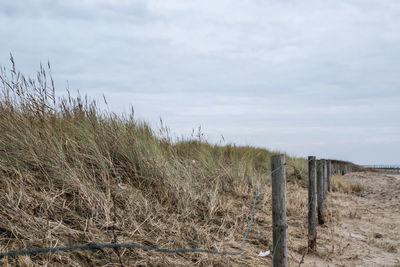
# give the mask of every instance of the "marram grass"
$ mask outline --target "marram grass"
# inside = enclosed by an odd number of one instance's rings
[[[208,143],[202,138],[171,140],[162,127],[161,134],[154,130],[145,122],[135,120],[133,114],[122,116],[101,111],[95,102],[85,98],[68,96],[64,98],[55,98],[55,87],[48,68],[41,67],[36,78],[29,78],[15,70],[13,59],[11,69],[1,68],[0,82],[0,252],[21,249],[62,246],[91,243],[130,242],[167,248],[195,247],[218,250],[237,250],[249,221],[248,217],[255,192],[270,171],[270,158],[274,153],[264,149],[231,145],[221,146]],[[170,266],[255,265],[264,264],[271,260],[257,257],[259,250],[271,249],[271,191],[269,183],[262,193],[257,204],[254,226],[251,230],[244,252],[241,256],[217,256],[202,254],[165,254],[153,251],[122,249],[116,250],[80,251],[1,258],[0,265],[41,266],[45,265],[96,266],[145,266]],[[306,211],[307,200],[303,186],[307,173],[298,174],[306,159],[288,157],[286,162],[298,168],[287,167],[289,185],[288,192],[288,216],[302,218]]]

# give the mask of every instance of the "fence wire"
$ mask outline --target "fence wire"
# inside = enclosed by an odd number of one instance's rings
[[[296,166],[285,163],[270,172],[256,192],[253,201],[251,210],[249,214],[250,220],[248,226],[245,231],[239,250],[240,251],[220,251],[197,248],[185,248],[171,249],[161,248],[154,246],[143,245],[134,243],[91,243],[83,245],[78,245],[59,247],[36,248],[23,250],[17,250],[0,253],[0,258],[9,256],[13,257],[23,255],[29,255],[43,253],[52,253],[62,251],[87,250],[100,250],[104,248],[132,248],[157,251],[164,253],[204,253],[218,255],[239,255],[243,253],[245,244],[254,221],[255,205],[256,207],[257,200],[261,192],[272,175],[286,165],[296,169]],[[280,242],[283,234],[285,234],[288,227],[287,224],[284,230],[279,237],[277,242],[274,247],[272,258],[272,266],[274,266],[274,260],[278,245]],[[311,159],[304,164],[302,169],[298,175],[302,175],[305,170],[305,168]],[[311,197],[308,207],[307,215],[308,215],[313,198]],[[304,259],[305,253],[299,263],[299,267]]]
[[[311,195],[310,201],[309,201],[307,209],[307,213],[305,217],[305,221],[301,223],[299,224],[301,225],[305,225],[303,224],[307,223],[308,215],[310,211],[311,207],[311,202],[313,201],[314,195]],[[298,267],[300,267],[303,262],[304,264],[304,260],[305,256],[308,252],[308,246],[307,248],[303,254],[302,257],[298,263]],[[309,159],[306,164],[303,166],[303,170],[299,173],[301,174],[305,169],[305,165],[314,159]],[[296,167],[292,165],[288,165],[294,168],[296,168]],[[272,260],[272,267],[273,265],[273,258]]]
[[[21,250],[17,250],[5,252],[0,253],[0,258],[11,256],[13,257],[23,255],[29,255],[43,253],[52,253],[60,251],[88,250],[94,250],[106,248],[134,248],[157,251],[164,253],[204,253],[218,255],[237,255],[241,254],[244,250],[245,243],[247,239],[248,235],[253,223],[253,217],[257,200],[260,193],[265,186],[269,178],[271,178],[272,174],[279,170],[287,164],[283,164],[275,169],[271,171],[269,175],[265,179],[262,185],[258,189],[255,194],[251,210],[249,215],[250,221],[248,226],[244,234],[239,251],[220,251],[197,248],[187,248],[169,249],[161,248],[154,246],[143,245],[134,243],[99,243],[101,244],[91,243],[83,245],[78,245],[59,247],[36,248],[32,249]]]
[[[278,244],[279,244],[282,237],[282,235],[286,234],[286,231],[289,226],[289,224],[287,224],[284,230],[285,231],[282,231],[278,238],[277,242],[274,247],[272,258],[272,267],[274,266],[274,260],[277,249]],[[302,167],[302,168],[298,175],[300,175],[301,176],[304,172],[307,165],[312,159],[309,159]],[[308,214],[310,210],[311,204],[313,197],[314,196],[312,196],[308,204],[306,219],[308,215]],[[289,164],[284,164],[291,167],[295,169],[296,171],[297,167],[293,165]],[[304,222],[300,224],[302,225],[306,223]],[[304,254],[303,257],[301,261],[303,261],[304,257]]]

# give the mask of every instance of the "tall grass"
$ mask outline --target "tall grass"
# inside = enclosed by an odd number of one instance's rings
[[[1,86],[0,109],[0,251],[37,247],[104,242],[132,242],[165,247],[200,247],[214,249],[234,249],[239,246],[242,233],[248,222],[248,214],[255,191],[269,172],[271,152],[264,149],[231,145],[221,146],[208,143],[201,138],[173,140],[169,137],[166,128],[161,127],[161,136],[146,123],[134,119],[133,113],[123,116],[101,111],[97,104],[86,97],[74,97],[68,92],[67,97],[57,98],[50,66],[41,67],[35,78],[26,77],[16,70],[13,58],[10,71],[2,67],[0,75]],[[90,265],[124,264],[147,265],[169,265],[184,264],[207,265],[228,263],[228,259],[199,255],[163,255],[147,251],[125,250],[110,252],[77,252],[27,256],[1,259],[0,263],[15,265],[45,264]],[[303,181],[307,174],[299,175],[299,169],[306,159],[287,157],[288,163],[298,167],[293,171],[289,171],[289,181]],[[260,199],[259,210],[267,210],[270,204],[269,187]],[[264,242],[251,235],[249,238],[252,246]],[[264,212],[259,218],[265,222],[271,215]]]

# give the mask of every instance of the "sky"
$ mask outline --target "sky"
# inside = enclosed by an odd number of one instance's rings
[[[62,94],[68,85],[72,92],[78,91],[95,99],[108,98],[108,110],[119,113],[128,112],[133,105],[136,118],[147,121],[155,128],[160,126],[160,117],[176,136],[190,137],[193,129],[200,127],[208,142],[226,144],[249,145],[285,152],[291,155],[347,160],[360,164],[400,164],[400,15],[400,0],[212,0],[128,0],[63,1],[49,0],[21,1],[0,0],[0,65],[10,68],[10,52],[12,53],[18,69],[25,74],[34,76],[40,64],[50,61],[58,92]]]

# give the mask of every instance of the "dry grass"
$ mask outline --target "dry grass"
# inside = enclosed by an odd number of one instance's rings
[[[163,126],[159,132],[153,131],[146,123],[135,120],[132,113],[126,116],[101,112],[95,103],[79,96],[56,99],[54,84],[48,70],[42,67],[35,79],[27,78],[16,71],[13,62],[11,70],[1,69],[0,125],[0,251],[90,243],[131,242],[168,248],[193,247],[221,250],[237,250],[249,220],[248,216],[254,193],[270,170],[270,158],[273,152],[252,147],[222,146],[213,145],[204,141],[199,131],[198,138],[184,140],[171,140],[168,130]],[[269,184],[257,203],[255,222],[243,255],[234,257],[199,254],[164,254],[151,251],[122,249],[118,250],[62,252],[0,259],[0,265],[40,266],[44,265],[99,266],[138,265],[169,266],[173,265],[220,266],[229,264],[242,265],[257,265],[270,263],[270,259],[256,257],[260,250],[271,249],[271,190]],[[303,218],[307,204],[305,190],[301,188],[307,173],[300,175],[298,169],[305,163],[305,159],[287,157],[287,162],[298,167],[294,172],[289,167],[288,214],[290,221]]]
[[[331,183],[332,191],[340,192],[345,193],[359,193],[363,191],[365,189],[364,188],[361,183],[357,182],[352,182],[345,180],[343,176],[338,175],[334,175],[331,179]]]

